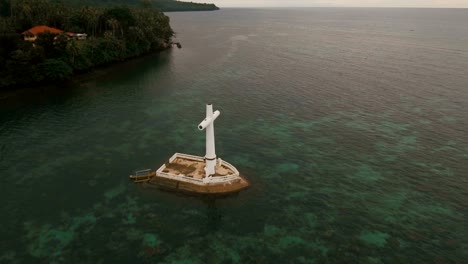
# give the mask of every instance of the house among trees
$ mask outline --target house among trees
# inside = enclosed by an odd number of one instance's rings
[[[95,67],[163,50],[169,48],[174,33],[169,24],[169,18],[160,11],[153,8],[143,8],[119,6],[80,6],[72,5],[71,1],[43,0],[6,0],[13,4],[7,7],[3,6],[4,0],[0,0],[0,90],[21,87],[31,87],[37,84],[58,84],[72,77],[74,73],[79,73],[87,71]],[[23,29],[21,34],[16,34],[19,28]],[[77,32],[73,33],[68,31],[75,28]],[[87,33],[88,35],[78,33]]]
[[[39,34],[47,32],[54,34],[59,34],[64,33],[70,38],[75,38],[79,40],[83,40],[87,38],[87,34],[81,33],[79,33],[65,32],[59,29],[51,27],[44,25],[39,25],[41,26],[36,26],[30,29],[23,32],[22,35],[24,36],[24,40],[26,41],[30,41],[32,42],[36,40],[38,35]]]

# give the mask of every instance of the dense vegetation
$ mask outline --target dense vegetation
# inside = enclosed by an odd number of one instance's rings
[[[212,4],[200,3],[186,2],[170,0],[155,0],[154,3],[155,7],[163,11],[202,11],[217,10],[219,9],[216,5]]]
[[[217,10],[219,9],[216,5],[212,4],[201,3],[187,2],[172,0],[86,0],[87,3],[94,5],[113,5],[117,4],[126,5],[131,5],[135,6],[146,5],[151,2],[152,6],[164,12],[177,11],[206,11]],[[82,0],[65,0],[75,3],[82,3]]]
[[[51,0],[0,0],[0,89],[40,83],[49,83],[69,79],[73,73],[85,71],[96,66],[168,48],[173,32],[169,24],[169,18],[152,6],[150,1],[141,7],[111,6],[107,7],[73,6]],[[39,35],[35,42],[24,41],[21,33],[37,25],[46,25],[60,29],[67,32],[84,33],[88,34],[88,38],[84,40],[70,39],[64,34],[55,35],[47,32]]]

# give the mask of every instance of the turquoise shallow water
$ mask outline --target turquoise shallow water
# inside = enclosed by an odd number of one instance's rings
[[[468,154],[468,46],[467,11],[436,9],[321,9],[247,10],[228,9],[215,12],[170,13],[172,24],[184,48],[119,65],[100,77],[73,88],[19,95],[1,100],[0,115],[0,238],[0,263],[462,263],[467,260]],[[175,152],[204,155],[204,134],[195,127],[203,119],[206,101],[222,112],[215,125],[217,155],[235,165],[251,182],[251,188],[235,196],[219,199],[208,199],[158,191],[134,184],[126,177],[135,169],[157,167]]]

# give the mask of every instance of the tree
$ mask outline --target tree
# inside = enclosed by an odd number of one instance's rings
[[[90,7],[72,8],[63,4],[60,0],[0,0],[0,14],[8,17],[0,17],[0,87],[31,84],[36,82],[51,83],[69,78],[75,71],[84,71],[96,66],[159,50],[167,47],[173,35],[167,16],[153,8],[105,7]],[[87,33],[89,37],[85,40],[69,39],[66,34],[53,34],[49,32],[40,33],[34,43],[22,40],[20,33],[36,25],[43,25],[54,26],[67,32]],[[6,3],[11,4],[8,12]]]
[[[73,69],[66,63],[60,59],[46,59],[45,61],[38,65],[34,67],[34,76],[37,81],[41,81],[49,83],[51,82],[62,81],[67,79],[73,74]]]
[[[151,8],[153,5],[153,1],[151,0],[140,0],[140,6],[142,6],[144,8]]]
[[[46,57],[55,57],[56,54],[55,49],[55,40],[58,35],[59,34],[54,34],[48,31],[47,31],[37,35],[37,38],[34,43],[35,46],[39,46],[43,48],[45,53]]]
[[[123,37],[125,32],[127,31],[129,27],[135,25],[135,19],[132,13],[128,7],[114,7],[109,9],[108,9],[103,13],[102,18],[107,22],[108,28],[112,29],[115,36],[115,30],[120,30],[120,36]]]
[[[7,17],[11,16],[11,8],[10,1],[8,0],[0,0],[0,17]]]
[[[0,44],[1,42],[0,49],[0,61],[5,62],[6,59],[12,51],[16,50],[19,44],[20,38],[14,31],[10,24],[6,19],[2,18],[0,18]],[[5,63],[1,63],[0,65],[0,69],[3,68],[4,64]]]

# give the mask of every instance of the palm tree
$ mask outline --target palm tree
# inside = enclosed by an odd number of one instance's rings
[[[118,20],[114,18],[111,18],[107,20],[108,27],[109,26],[112,30],[112,35],[115,36],[115,32],[120,26],[120,24]]]

